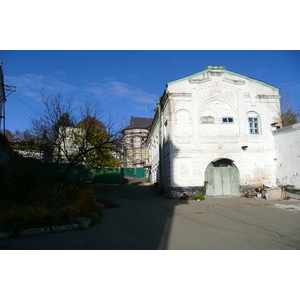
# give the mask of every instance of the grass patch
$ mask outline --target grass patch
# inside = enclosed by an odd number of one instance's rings
[[[205,196],[202,194],[200,193],[193,196],[194,201],[195,200],[201,200],[199,201],[205,200]]]

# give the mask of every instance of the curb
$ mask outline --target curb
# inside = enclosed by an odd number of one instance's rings
[[[29,236],[38,235],[42,234],[59,232],[73,230],[79,229],[81,228],[79,224],[70,224],[72,225],[54,226],[42,228],[34,228],[30,229],[22,230],[19,236]],[[0,238],[7,238],[11,237],[11,233],[1,231],[0,234]]]
[[[70,225],[58,226],[53,226],[49,229],[51,229],[51,232],[59,232],[64,231],[75,230],[80,228],[80,225],[78,224],[74,224]]]

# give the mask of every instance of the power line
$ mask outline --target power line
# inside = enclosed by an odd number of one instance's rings
[[[3,126],[3,132],[5,136],[5,104],[7,96],[9,96],[11,93],[16,92],[16,88],[15,86],[5,85],[4,82],[4,77],[2,67],[2,63],[0,60],[0,128],[2,131],[2,124]]]
[[[35,111],[35,107],[34,109],[30,104],[27,103],[18,96],[15,94],[13,94],[16,98],[26,106],[28,107],[26,108],[29,108],[33,113]]]

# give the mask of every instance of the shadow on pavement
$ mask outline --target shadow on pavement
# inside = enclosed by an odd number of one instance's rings
[[[139,181],[136,181],[129,184],[118,186],[111,186],[105,185],[96,187],[96,195],[105,197],[121,205],[122,207],[106,209],[103,211],[104,215],[100,220],[99,224],[92,226],[86,230],[82,229],[57,233],[50,233],[41,235],[11,238],[5,239],[0,239],[0,249],[5,250],[11,250],[15,249],[22,250],[107,250],[161,250],[166,249],[175,206],[188,203],[184,200],[166,199],[152,186],[146,185]]]

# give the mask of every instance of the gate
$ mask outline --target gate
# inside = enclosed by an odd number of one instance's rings
[[[210,163],[207,168],[205,172],[205,179],[208,183],[206,193],[207,196],[239,196],[239,172],[237,168],[230,159],[220,159]]]
[[[133,178],[145,178],[145,173],[144,168],[122,168],[123,170],[123,175],[126,179],[126,177]]]

